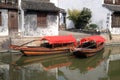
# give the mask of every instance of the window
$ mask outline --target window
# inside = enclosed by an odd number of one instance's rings
[[[45,13],[38,13],[37,16],[37,26],[42,27],[46,27],[47,25],[47,14]]]
[[[113,4],[113,0],[104,0],[104,3],[107,4]]]
[[[13,4],[17,3],[17,0],[6,0],[6,3],[9,4]]]
[[[5,3],[9,4],[10,3],[11,4],[18,3],[18,0],[0,0],[0,3]]]
[[[120,0],[115,0],[115,4],[119,4],[118,5],[120,4]]]
[[[0,27],[2,24],[2,15],[0,11]]]
[[[114,14],[113,12],[112,19],[112,27],[119,27],[120,29],[120,13],[119,12],[115,12]]]
[[[104,0],[104,3],[107,4],[111,4],[115,3],[116,4],[120,4],[120,0]]]
[[[0,3],[5,3],[7,1],[5,0],[0,0]]]

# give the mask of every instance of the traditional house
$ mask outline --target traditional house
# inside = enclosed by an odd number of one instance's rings
[[[105,31],[109,29],[110,30],[112,34],[120,34],[120,0],[56,0],[56,1],[54,0],[50,0],[50,1],[55,3],[56,5],[57,6],[61,8],[65,9],[66,13],[68,9],[77,9],[81,11],[84,7],[89,8],[92,12],[92,16],[91,23],[94,23],[98,25],[99,29],[100,30]],[[73,21],[71,21],[66,18],[66,24],[67,24],[66,28],[68,29],[69,28],[73,28],[74,26],[75,25],[71,22]],[[63,19],[62,15],[60,18],[61,19]],[[67,16],[66,17],[69,15],[67,13]]]
[[[49,1],[51,0],[0,0],[0,36],[8,36],[8,35],[12,36],[17,35],[35,37],[49,35],[58,35],[58,16],[59,8],[57,8],[54,4]]]
[[[109,28],[112,34],[120,34],[120,0],[104,0],[104,2],[103,6],[107,8],[110,12],[108,19],[109,19],[108,22],[109,20],[110,24]],[[110,19],[109,18],[110,16]]]

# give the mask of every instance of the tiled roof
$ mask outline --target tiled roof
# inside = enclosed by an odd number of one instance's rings
[[[0,3],[0,9],[18,9],[18,6],[17,5],[5,4]]]
[[[107,4],[102,5],[112,11],[120,11],[120,5]]]
[[[60,13],[66,14],[66,13],[65,9],[59,8],[60,9]]]
[[[31,10],[44,11],[54,12],[58,12],[59,10],[59,8],[57,7],[52,3],[41,2],[29,1],[23,1],[21,6],[22,6],[23,9],[27,10]]]

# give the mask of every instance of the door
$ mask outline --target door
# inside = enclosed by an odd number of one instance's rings
[[[16,10],[9,10],[8,13],[8,23],[9,35],[13,35],[12,36],[16,34],[17,32],[18,34],[18,11]]]

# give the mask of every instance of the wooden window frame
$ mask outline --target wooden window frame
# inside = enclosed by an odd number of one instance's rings
[[[18,0],[1,0],[0,3],[9,4],[18,4]]]
[[[113,4],[113,0],[104,0],[104,3],[107,4]]]
[[[113,13],[112,18],[112,28],[120,28],[120,12],[118,13]]]
[[[115,4],[117,5],[120,5],[120,0],[115,0]]]
[[[0,2],[2,3],[6,3],[8,1],[6,0],[1,0]]]
[[[0,26],[2,26],[2,13],[0,11]]]
[[[47,14],[45,13],[37,13],[37,26],[40,27],[47,27]]]

